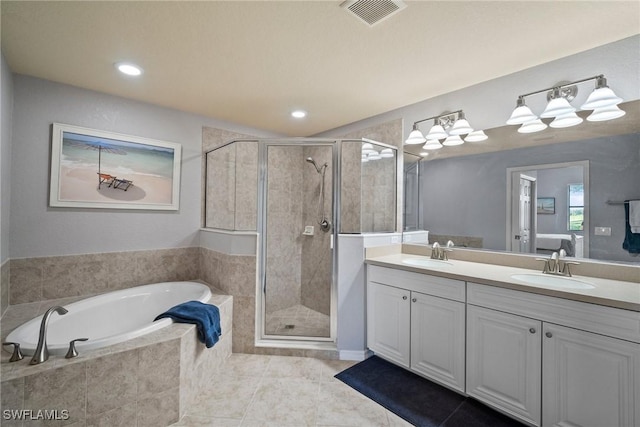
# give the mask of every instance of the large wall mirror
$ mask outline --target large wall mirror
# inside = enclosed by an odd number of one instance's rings
[[[404,175],[405,185],[404,220],[405,242],[416,243],[415,233],[429,233],[425,243],[453,241],[456,246],[477,249],[519,252],[540,255],[563,249],[571,256],[618,262],[640,263],[640,257],[634,256],[622,248],[625,237],[625,200],[640,198],[640,100],[620,105],[628,113],[622,118],[606,122],[586,122],[573,128],[549,129],[539,133],[526,135],[518,134],[515,127],[509,126],[486,130],[489,140],[479,143],[469,143],[456,147],[446,147],[424,158],[419,157],[419,147],[405,145]]]

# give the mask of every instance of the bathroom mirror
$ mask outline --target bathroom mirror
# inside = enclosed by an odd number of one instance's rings
[[[624,200],[640,198],[640,124],[637,101],[620,105],[628,114],[622,118],[606,122],[586,122],[573,128],[549,129],[539,133],[526,135],[518,134],[516,127],[506,126],[485,131],[490,140],[480,143],[469,143],[456,147],[446,147],[420,161],[416,155],[421,147],[405,146],[405,187],[405,196],[414,200],[404,200],[405,220],[403,241],[417,244],[412,235],[417,230],[427,231],[429,243],[452,240],[460,247],[498,251],[511,251],[544,254],[575,235],[574,248],[583,243],[583,250],[574,255],[600,260],[639,263],[640,259],[632,256],[622,248],[625,231],[625,217]],[[514,169],[537,180],[538,189],[530,202],[537,208],[537,198],[547,205],[533,211],[535,231],[558,238],[549,244],[541,238],[542,246],[523,251],[518,245],[509,242],[516,234],[511,229],[509,194]],[[582,198],[571,197],[570,191],[576,189],[578,184],[584,185]],[[586,165],[586,169],[570,169],[577,164]],[[419,178],[412,172],[416,162]]]

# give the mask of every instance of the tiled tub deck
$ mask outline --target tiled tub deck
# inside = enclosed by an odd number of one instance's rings
[[[214,347],[208,349],[198,341],[195,325],[174,324],[153,333],[111,346],[82,353],[75,359],[66,359],[61,356],[51,356],[49,360],[39,365],[29,366],[30,357],[26,356],[22,361],[9,363],[10,354],[3,351],[1,358],[1,406],[3,411],[0,418],[1,426],[63,425],[76,426],[154,426],[169,425],[178,421],[197,396],[212,386],[208,380],[232,351],[233,297],[215,294],[209,302],[220,307],[222,337]],[[42,308],[61,303],[57,300],[10,306],[0,322],[2,338],[21,323],[42,313]],[[54,421],[45,421],[38,419],[38,410],[57,411],[58,418],[67,418]],[[5,410],[32,411],[23,413],[28,419],[21,421],[7,418]]]

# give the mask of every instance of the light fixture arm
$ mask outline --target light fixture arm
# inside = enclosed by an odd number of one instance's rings
[[[525,97],[540,93],[547,92],[555,90],[559,90],[563,88],[572,86],[581,83],[586,82],[592,80],[597,80],[597,85],[603,83],[604,86],[606,86],[606,80],[604,75],[600,74],[595,76],[575,81],[561,84],[547,88],[539,90],[518,96],[518,101],[525,98]]]
[[[452,116],[456,116],[456,118],[459,118],[464,116],[463,110],[457,110],[455,111],[442,114],[430,117],[416,121],[413,125],[414,129],[417,129],[417,125],[420,123],[430,120],[439,120],[444,117]]]

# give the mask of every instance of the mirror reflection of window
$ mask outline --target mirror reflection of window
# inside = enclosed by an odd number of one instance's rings
[[[583,184],[568,184],[568,231],[582,231],[584,228],[584,188]]]

